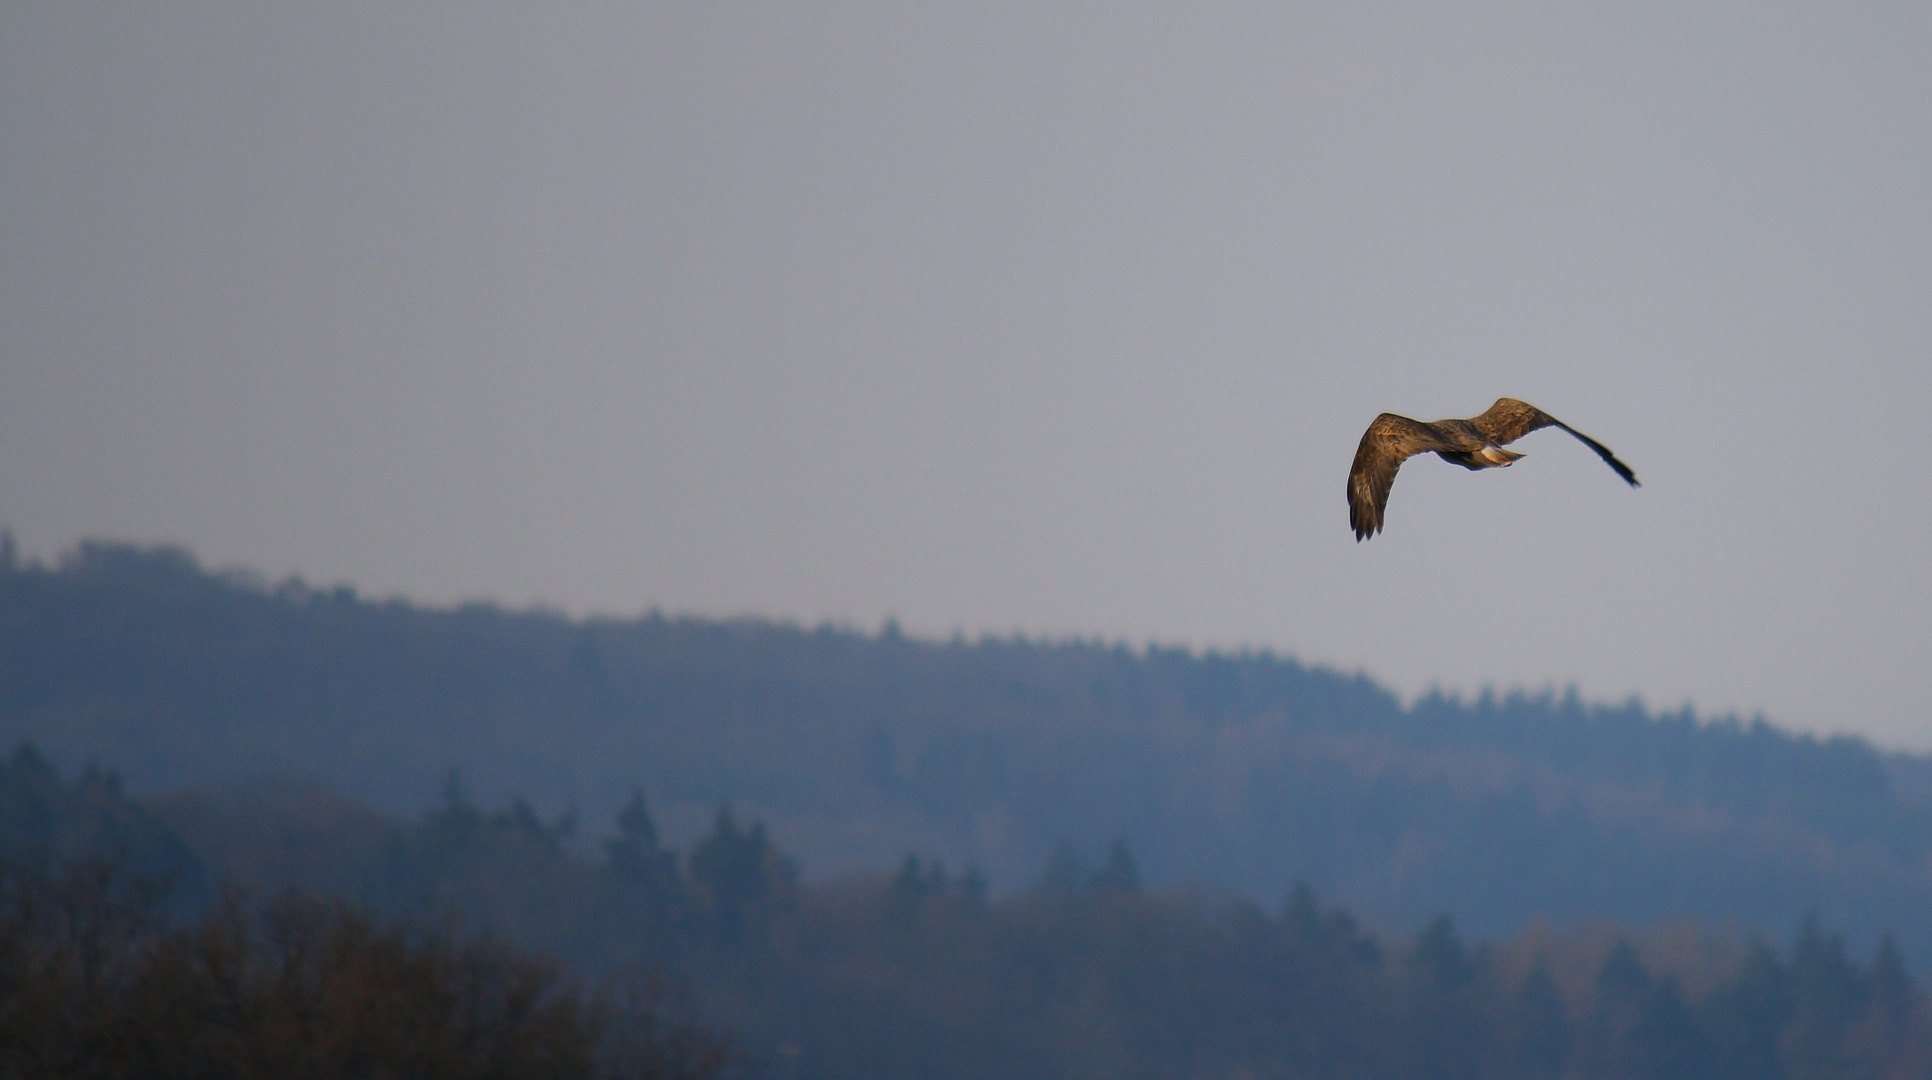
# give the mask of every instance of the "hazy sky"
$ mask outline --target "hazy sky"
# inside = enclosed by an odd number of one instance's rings
[[[1277,650],[1373,676],[1402,691],[1576,684],[1587,697],[1764,713],[1782,723],[1932,748],[1932,492],[1921,434],[1932,400],[1932,15],[1927,4],[1176,4],[577,4],[565,12],[468,4],[13,4],[0,11],[0,522],[47,558],[84,536],[187,543],[206,561],[440,603],[472,597],[627,615],[647,609],[876,624],[894,614],[911,633],[1073,635]],[[1383,536],[1358,546],[1348,529],[1343,480],[1362,428],[1382,409],[1426,419],[1479,412],[1500,394],[1532,401],[1612,446],[1645,482],[1634,491],[1559,431],[1530,435],[1516,468],[1472,474],[1427,457],[1401,471]]]

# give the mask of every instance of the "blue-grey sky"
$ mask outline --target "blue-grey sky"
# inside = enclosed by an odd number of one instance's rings
[[[562,10],[476,4],[8,4],[0,16],[0,521],[43,558],[86,535],[187,543],[206,560],[441,603],[474,597],[625,615],[648,609],[903,625],[917,634],[1023,633],[1273,649],[1371,675],[1398,689],[1577,686],[1586,696],[1765,714],[1783,724],[1932,748],[1932,493],[1920,436],[1932,399],[1932,8],[1924,4],[1115,4],[577,4]],[[1402,469],[1383,536],[1358,546],[1347,527],[1343,480],[1360,431],[1382,409],[1426,419],[1475,414],[1499,395],[1521,396],[1610,444],[1644,479],[1634,492],[1561,432],[1530,435],[1516,468],[1472,474],[1427,457]]]

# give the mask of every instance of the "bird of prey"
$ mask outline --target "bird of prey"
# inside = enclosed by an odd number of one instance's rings
[[[1501,397],[1484,414],[1468,419],[1450,419],[1427,423],[1389,413],[1380,414],[1370,425],[1360,443],[1347,480],[1350,521],[1359,543],[1383,528],[1383,515],[1396,472],[1404,460],[1417,454],[1433,452],[1445,460],[1471,470],[1508,466],[1524,455],[1501,448],[1536,429],[1553,426],[1568,432],[1595,451],[1615,472],[1633,487],[1640,485],[1632,470],[1600,443],[1525,402]]]

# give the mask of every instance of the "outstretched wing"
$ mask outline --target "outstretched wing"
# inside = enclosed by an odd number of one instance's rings
[[[1348,497],[1351,524],[1359,541],[1381,530],[1384,511],[1395,475],[1402,462],[1415,454],[1454,448],[1431,426],[1396,414],[1383,413],[1372,422],[1359,444],[1348,478]]]
[[[1560,424],[1556,419],[1525,402],[1509,398],[1499,398],[1487,411],[1469,421],[1485,439],[1499,446],[1506,445],[1539,428]]]
[[[1602,444],[1525,402],[1509,398],[1499,398],[1486,412],[1468,421],[1483,437],[1500,446],[1508,444],[1535,430],[1553,426],[1568,432],[1593,450],[1622,478],[1632,486],[1640,486],[1634,472]]]

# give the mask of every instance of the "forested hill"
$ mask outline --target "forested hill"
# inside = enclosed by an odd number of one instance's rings
[[[67,768],[94,761],[123,775],[134,792],[237,783],[265,773],[301,774],[392,812],[421,810],[452,768],[482,800],[525,796],[552,812],[576,805],[587,822],[603,822],[636,785],[646,790],[673,840],[693,837],[721,801],[764,820],[809,876],[894,863],[910,850],[981,868],[997,890],[1027,886],[1062,840],[1088,856],[1125,837],[1147,878],[1278,899],[1298,877],[1372,915],[1408,922],[1449,909],[1477,933],[1512,929],[1538,914],[1652,920],[1681,915],[1783,929],[1809,909],[1863,941],[1894,928],[1912,956],[1932,953],[1932,762],[1845,739],[1820,740],[1751,725],[1540,696],[1425,700],[1409,709],[1373,682],[1276,657],[1011,640],[935,642],[760,622],[662,618],[582,621],[480,605],[441,610],[207,572],[183,551],[87,543],[50,569],[5,559],[0,571],[0,745],[30,741]]]

